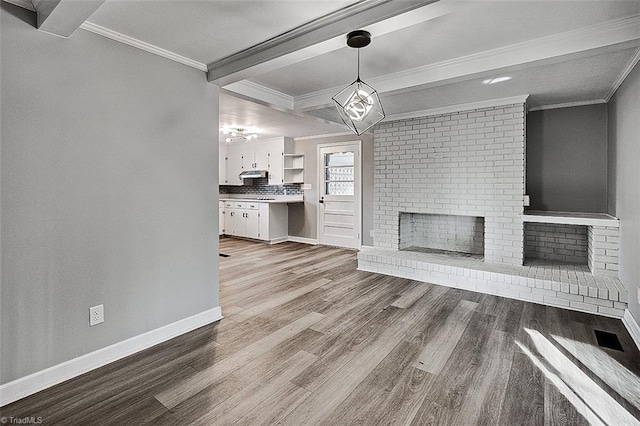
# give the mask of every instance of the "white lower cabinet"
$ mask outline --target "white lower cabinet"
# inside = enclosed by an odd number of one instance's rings
[[[259,207],[258,203],[246,203],[245,211],[243,213],[243,218],[245,222],[245,232],[243,236],[247,238],[261,239],[260,230],[260,222],[261,218],[259,212]]]
[[[224,233],[225,224],[224,203],[223,201],[219,201],[219,235],[223,235]]]
[[[223,232],[225,235],[256,239],[270,242],[271,243],[286,241],[288,234],[288,209],[287,204],[258,202],[234,201],[224,201],[224,228]]]

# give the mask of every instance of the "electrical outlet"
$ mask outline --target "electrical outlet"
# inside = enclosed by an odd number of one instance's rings
[[[104,306],[102,305],[97,305],[99,306],[92,307],[88,310],[90,310],[90,321],[89,325],[91,326],[95,326],[96,325],[104,322]]]

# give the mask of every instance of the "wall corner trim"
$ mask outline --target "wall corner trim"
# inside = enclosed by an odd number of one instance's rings
[[[208,324],[218,321],[223,318],[220,306],[208,310],[114,344],[18,379],[0,386],[0,407],[70,379],[148,348]]]
[[[614,84],[606,95],[604,99],[607,103],[617,91],[634,68],[640,61],[640,48],[638,48],[633,56],[629,61],[617,79]]]
[[[639,350],[640,348],[640,326],[631,313],[628,308],[626,309],[623,316],[622,321],[632,338]]]

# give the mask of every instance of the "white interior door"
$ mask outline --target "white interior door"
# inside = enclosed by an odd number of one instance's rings
[[[318,149],[319,189],[320,198],[318,212],[318,239],[320,244],[353,248],[360,248],[361,208],[360,141],[334,145],[319,145]]]

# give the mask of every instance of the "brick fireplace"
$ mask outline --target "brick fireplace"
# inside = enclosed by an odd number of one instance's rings
[[[441,215],[400,212],[400,233],[399,250],[405,250],[423,252],[441,252],[453,254],[474,255],[481,259],[484,255],[484,218],[478,217],[451,215]]]
[[[525,105],[523,97],[521,102],[383,123],[374,132],[374,247],[363,247],[358,254],[358,269],[453,287],[621,318],[627,306],[628,293],[618,278],[618,219],[605,214],[542,212],[524,212],[525,170]],[[525,222],[528,238],[525,245]],[[524,262],[525,252],[530,260]]]
[[[525,103],[499,106],[384,123],[376,130],[374,137],[375,196],[374,201],[374,247],[400,250],[400,216],[404,211],[416,214],[484,218],[484,261],[518,265],[522,265],[524,235],[522,218],[525,171]]]

